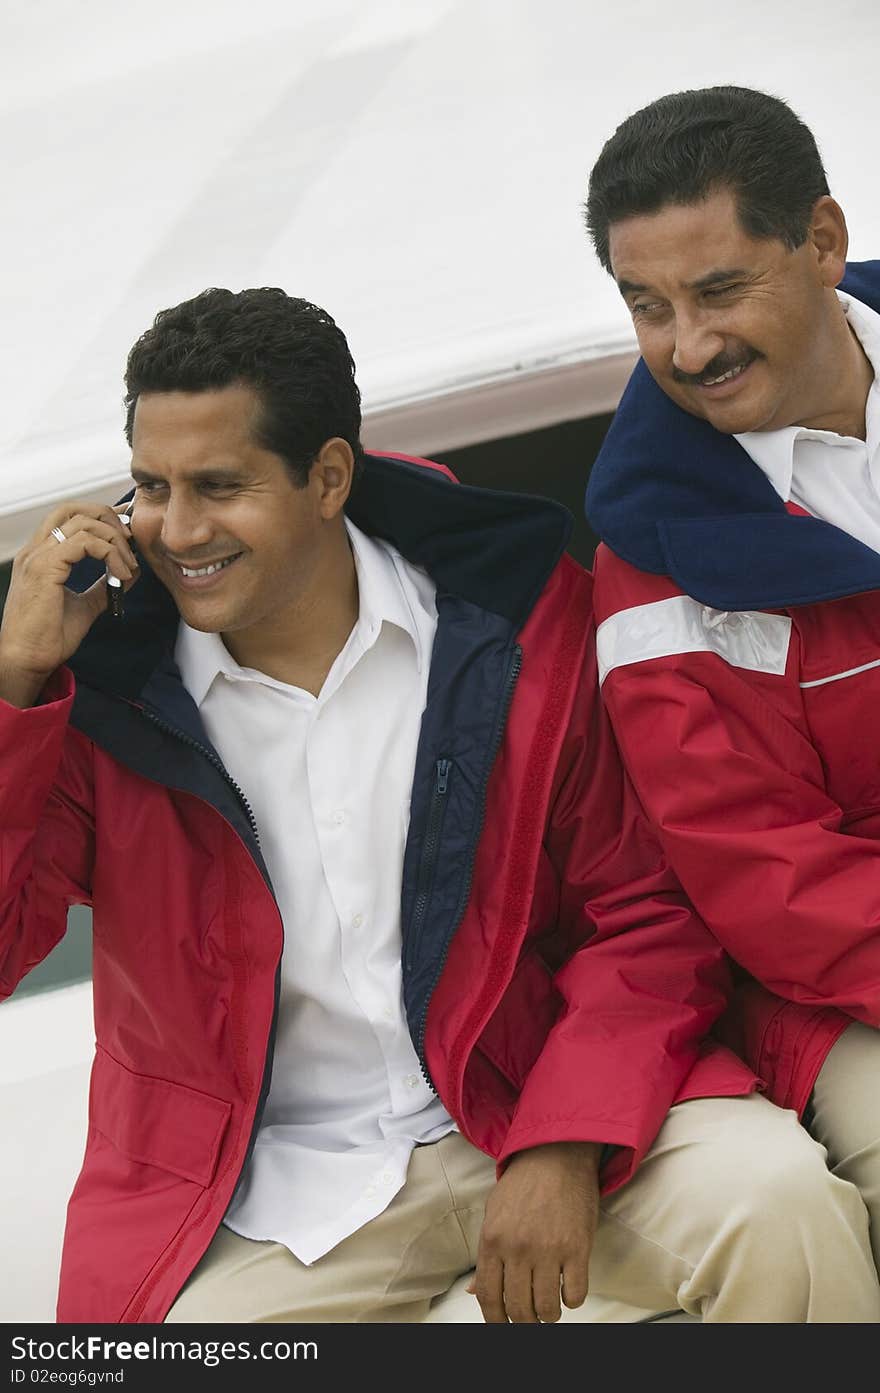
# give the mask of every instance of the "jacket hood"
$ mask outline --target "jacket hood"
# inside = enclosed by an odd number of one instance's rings
[[[614,552],[640,570],[671,576],[684,591],[710,607],[726,610],[787,607],[841,597],[880,587],[880,555],[828,522],[792,515],[761,470],[734,437],[720,433],[707,422],[686,413],[665,396],[641,359],[630,379],[592,471],[586,494],[586,514],[596,532]],[[849,264],[841,288],[880,313],[880,261]]]
[[[449,472],[424,460],[369,454],[346,507],[346,513],[362,531],[390,542],[405,558],[427,570],[441,592],[453,594],[508,621],[515,631],[522,627],[568,541],[573,520],[565,507],[548,499],[458,484]],[[126,595],[124,620],[99,617],[69,665],[79,681],[134,701],[157,670],[168,668],[179,616],[172,597],[144,561],[140,580]],[[100,564],[88,558],[73,569],[69,584],[82,592],[103,573]]]

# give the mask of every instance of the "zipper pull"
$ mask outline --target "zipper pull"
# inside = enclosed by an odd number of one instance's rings
[[[436,788],[438,794],[445,795],[447,791],[449,775],[452,761],[448,759],[442,759],[437,762],[437,783]]]

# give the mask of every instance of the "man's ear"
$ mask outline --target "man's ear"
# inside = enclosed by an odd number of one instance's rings
[[[829,288],[837,287],[845,272],[848,247],[848,231],[844,214],[839,204],[828,194],[818,199],[813,209],[808,239],[816,258],[816,264],[823,284]]]
[[[325,442],[311,467],[308,484],[318,490],[318,505],[321,516],[329,521],[340,513],[350,493],[354,472],[354,455],[351,445],[342,438],[334,437]]]

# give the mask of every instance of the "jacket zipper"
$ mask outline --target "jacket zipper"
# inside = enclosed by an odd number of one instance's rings
[[[235,794],[246,815],[257,846],[261,846],[256,820],[250,805],[242,790],[233,779],[217,755],[193,737],[173,726],[144,706],[137,707],[143,716],[163,731],[200,753],[218,771]]]
[[[427,826],[420,864],[415,905],[412,920],[406,962],[407,971],[412,967],[433,885],[442,828],[447,802],[447,794],[452,762],[449,758],[440,758],[435,765],[435,782],[430,805]]]
[[[433,993],[444,969],[451,944],[462,918],[470,896],[476,854],[484,822],[489,778],[500,746],[515,688],[522,665],[522,647],[517,644],[514,649],[508,669],[501,701],[494,729],[486,771],[480,794],[480,807],[474,837],[470,847],[467,867],[461,894],[451,930],[447,936],[446,944],[429,990],[419,1023],[417,1042],[417,1055],[422,1074],[433,1093],[437,1093],[428,1070],[425,1054],[425,1039],[427,1015]],[[422,912],[423,916],[427,908],[427,898]],[[436,863],[437,848],[433,856]]]

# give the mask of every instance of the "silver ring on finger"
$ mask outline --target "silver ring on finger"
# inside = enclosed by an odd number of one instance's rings
[[[60,543],[65,543],[68,539],[65,534],[61,529],[62,528],[56,526],[51,529],[51,535]]]

